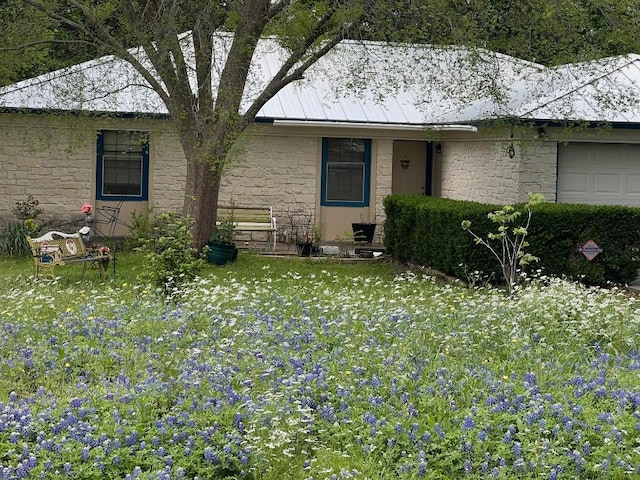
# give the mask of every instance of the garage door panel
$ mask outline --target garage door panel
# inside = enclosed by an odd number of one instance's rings
[[[568,193],[579,194],[586,194],[588,191],[588,177],[586,174],[574,173],[567,173],[563,178],[562,184],[562,188],[564,192]]]
[[[608,174],[596,173],[593,175],[594,181],[593,190],[594,194],[614,194],[619,195],[623,194],[622,182],[622,175],[616,174]]]
[[[559,146],[557,189],[557,201],[561,203],[578,203],[604,205],[609,204],[640,206],[640,145],[632,144],[617,144],[578,143]]]
[[[627,179],[627,190],[629,194],[640,195],[640,174],[632,174],[634,175],[629,175]]]

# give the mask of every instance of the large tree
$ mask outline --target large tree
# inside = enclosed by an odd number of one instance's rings
[[[557,62],[567,51],[575,58],[595,57],[602,53],[621,53],[633,49],[639,9],[632,0],[580,0],[565,3],[554,0],[179,0],[11,0],[12,5],[19,4],[52,21],[47,30],[53,33],[49,40],[77,45],[80,53],[111,54],[130,63],[163,101],[179,135],[187,163],[187,173],[183,213],[194,217],[194,244],[199,248],[205,244],[215,224],[220,182],[231,152],[239,138],[251,124],[262,106],[288,84],[302,78],[307,69],[329,52],[344,38],[414,41],[488,47],[549,63]],[[264,84],[248,106],[241,104],[251,63],[259,41],[265,34],[277,38],[287,55],[279,71]],[[217,75],[212,77],[216,33],[232,33],[227,57]],[[191,32],[193,60],[185,58],[183,32]],[[148,61],[142,61],[132,50],[132,46],[142,46]]]

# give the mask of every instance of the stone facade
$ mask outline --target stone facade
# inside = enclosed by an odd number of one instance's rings
[[[0,222],[4,223],[12,218],[11,210],[17,202],[25,201],[30,194],[40,202],[40,206],[44,211],[43,215],[47,220],[61,214],[81,216],[80,208],[84,202],[90,201],[94,179],[95,139],[95,131],[74,128],[74,123],[66,124],[61,120],[42,115],[13,115],[1,114],[0,119]]]
[[[387,140],[379,140],[377,144],[375,176],[375,222],[379,225],[383,224],[385,217],[384,206],[383,204],[384,198],[392,193],[393,141]],[[377,234],[381,234],[381,228],[378,226]]]
[[[549,141],[540,140],[522,145],[522,153],[520,157],[519,185],[518,200],[526,200],[529,192],[534,193],[539,192],[543,194],[546,201],[552,202],[556,202],[557,170],[557,152],[558,146],[557,142]]]
[[[499,205],[526,201],[530,192],[541,192],[548,201],[555,201],[557,150],[557,143],[540,141],[514,142],[514,159],[510,158],[508,151],[511,142],[507,140],[466,140],[453,142],[444,142],[441,170],[441,197],[468,200]]]
[[[269,135],[259,133],[247,139],[242,151],[237,155],[223,180],[219,200],[220,204],[250,207],[261,206],[273,206],[280,224],[284,221],[283,215],[288,205],[295,202],[303,202],[315,211],[317,196],[317,185],[320,142],[317,137]]]
[[[381,130],[331,128],[283,127],[257,124],[250,134],[241,139],[235,158],[224,179],[220,195],[220,204],[243,206],[273,206],[281,228],[286,229],[288,206],[297,201],[308,205],[313,213],[312,223],[323,223],[329,239],[349,229],[352,221],[375,221],[380,226],[384,220],[383,200],[393,189],[394,140],[398,138],[426,143],[425,132],[397,132]],[[95,203],[97,131],[109,129],[147,130],[150,134],[149,202],[128,202],[122,210],[130,217],[132,209],[182,210],[186,162],[177,134],[161,119],[110,118],[35,114],[2,113],[0,117],[0,227],[12,218],[11,209],[30,194],[38,199],[47,219],[56,216],[59,221],[82,220],[80,208],[84,202]],[[475,133],[439,133],[434,169],[433,193],[438,196],[496,204],[514,203],[526,200],[528,192],[542,192],[548,201],[555,201],[558,145],[564,139],[555,132],[543,139],[529,134],[529,140],[514,141],[515,154],[513,159],[507,154],[511,138],[503,132],[482,131]],[[322,137],[372,138],[371,205],[363,208],[321,206]],[[612,132],[607,141],[624,140],[632,133]]]
[[[184,156],[176,136],[166,129],[166,122],[157,120],[100,118],[96,117],[12,114],[0,114],[0,226],[13,219],[12,210],[16,203],[25,201],[30,194],[38,201],[43,213],[40,220],[61,228],[68,223],[70,229],[82,222],[81,206],[86,202],[96,206],[110,202],[96,201],[96,179],[97,131],[111,129],[124,129],[150,131],[150,196],[158,208],[164,210],[181,208],[184,188]],[[131,202],[124,210],[128,217],[133,210],[145,210],[149,204],[145,202]],[[120,229],[119,234],[126,234],[126,229]]]
[[[150,194],[150,204],[159,211],[175,210],[180,211],[183,207],[186,172],[186,160],[178,136],[175,132],[167,130],[152,130],[150,138],[150,180],[149,184]]]

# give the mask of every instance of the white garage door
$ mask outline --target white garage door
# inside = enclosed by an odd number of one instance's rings
[[[640,206],[640,145],[628,144],[613,144],[574,143],[559,146],[558,167],[557,199],[558,203],[609,204]]]

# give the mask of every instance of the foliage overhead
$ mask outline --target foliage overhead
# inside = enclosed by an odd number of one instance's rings
[[[358,32],[344,32],[354,37],[376,40],[479,46],[546,65],[554,65],[640,51],[637,32],[640,27],[640,5],[633,0],[583,0],[572,2],[558,2],[554,0],[482,0],[470,2],[451,2],[447,0],[386,0],[371,3],[359,11],[363,16]],[[29,6],[30,2],[22,0],[6,0],[0,3],[0,45],[0,86],[98,56],[104,50],[87,35],[78,38],[72,27],[59,19],[55,20]],[[237,2],[218,2],[203,0],[178,2],[164,8],[176,19],[164,29],[190,30],[195,22],[205,22],[217,28],[233,31],[238,22]],[[142,30],[136,29],[122,18],[121,5],[135,6],[143,3],[108,0],[89,2],[48,2],[72,12],[71,17],[80,23],[85,16],[84,8],[93,4],[98,18],[105,21],[109,31],[130,46],[137,45],[137,40],[152,28],[153,22],[144,27],[142,20],[149,19],[153,3],[149,4],[148,14],[140,18]],[[290,13],[273,21],[266,33],[280,33],[283,42],[293,45],[302,30],[312,28],[316,16],[327,11],[327,2],[315,0],[291,1]]]

